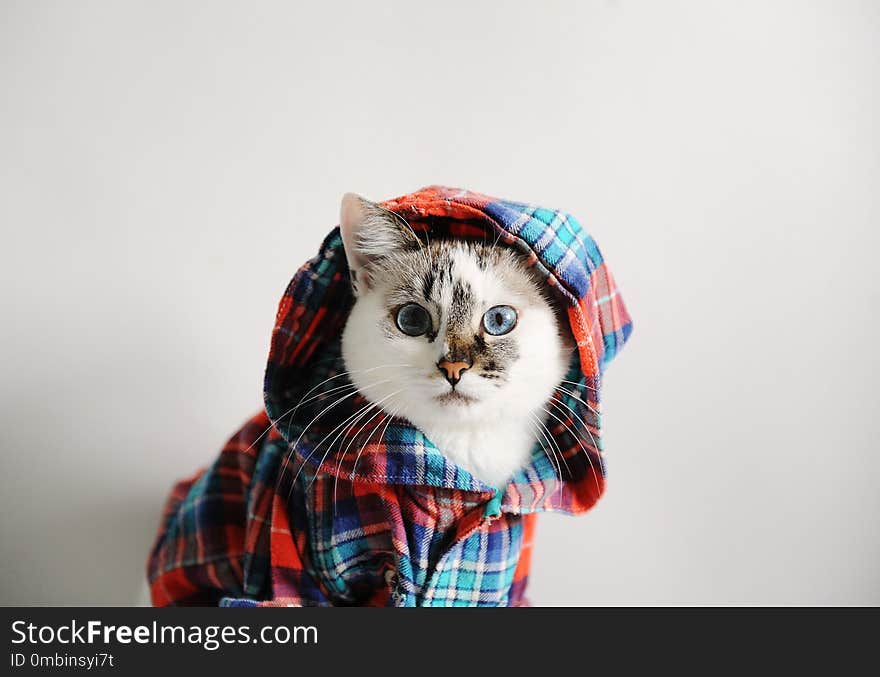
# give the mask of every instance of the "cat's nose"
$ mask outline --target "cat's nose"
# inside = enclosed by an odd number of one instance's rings
[[[441,360],[437,366],[444,374],[448,382],[454,387],[460,380],[462,373],[471,367],[471,363],[464,361],[457,361],[453,362],[444,360]]]

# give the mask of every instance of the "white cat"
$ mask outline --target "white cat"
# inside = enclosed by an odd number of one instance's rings
[[[566,322],[558,320],[559,309],[545,296],[546,282],[539,279],[519,254],[503,246],[462,240],[420,241],[402,217],[350,193],[342,201],[340,226],[356,297],[342,337],[342,354],[351,379],[363,396],[386,411],[406,419],[422,431],[448,458],[491,486],[504,487],[515,471],[528,463],[541,424],[548,417],[544,407],[567,371],[574,346]]]

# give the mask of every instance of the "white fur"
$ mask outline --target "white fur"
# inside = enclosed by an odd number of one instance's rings
[[[494,305],[511,305],[518,310],[518,321],[515,329],[520,356],[507,367],[507,381],[486,380],[472,370],[465,371],[455,391],[475,400],[470,402],[437,400],[453,390],[436,365],[445,352],[446,322],[443,316],[433,318],[439,330],[435,341],[404,335],[390,320],[386,298],[390,282],[377,273],[369,286],[360,288],[342,337],[342,354],[352,381],[366,398],[389,413],[403,417],[420,429],[448,458],[491,486],[504,487],[515,471],[527,463],[539,433],[537,419],[543,422],[547,417],[544,407],[565,373],[570,354],[560,336],[556,317],[548,302],[539,295],[526,292],[533,283],[524,267],[507,265],[504,270],[481,270],[473,254],[466,247],[450,244],[455,250],[453,276],[469,282],[476,300],[472,321],[473,333],[479,333],[483,313]],[[424,304],[417,291],[417,280],[413,280],[412,300]],[[448,307],[450,299],[444,298],[439,307]],[[511,275],[522,277],[512,285]],[[486,334],[487,343],[498,339]]]

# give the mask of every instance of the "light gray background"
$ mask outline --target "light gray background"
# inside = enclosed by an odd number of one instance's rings
[[[438,182],[567,209],[589,225],[617,277],[637,326],[631,342],[608,372],[604,404],[610,486],[600,506],[581,518],[543,517],[539,525],[530,596],[539,604],[652,603],[880,603],[880,446],[877,441],[878,303],[880,4],[873,2],[548,2],[332,3],[104,2],[3,2],[0,11],[0,304],[0,522],[2,549],[0,603],[129,603],[136,598],[162,503],[172,481],[211,461],[230,432],[260,407],[262,373],[276,304],[289,278],[336,222],[339,197],[350,189],[379,200]]]

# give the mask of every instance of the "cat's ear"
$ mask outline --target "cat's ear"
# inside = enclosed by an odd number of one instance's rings
[[[398,215],[353,193],[348,193],[343,196],[340,211],[340,230],[346,255],[351,273],[353,289],[358,294],[371,286],[372,282],[370,275],[371,264],[380,259],[392,256],[395,252],[420,246],[420,242],[404,219]]]

